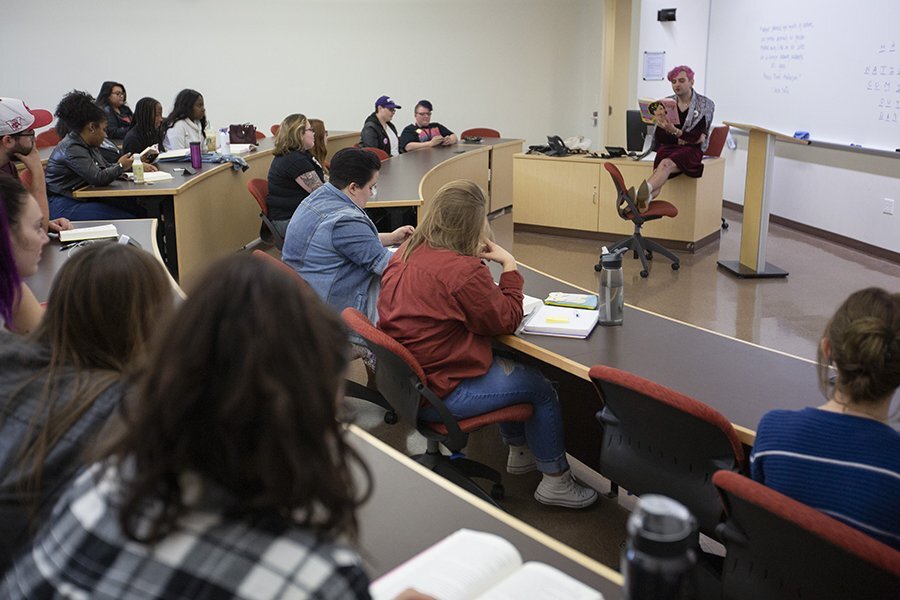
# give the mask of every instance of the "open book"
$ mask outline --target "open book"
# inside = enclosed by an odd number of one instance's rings
[[[157,158],[157,162],[162,161],[174,161],[189,160],[190,156],[190,148],[185,149],[171,150],[160,153]]]
[[[547,335],[582,339],[587,337],[598,323],[599,311],[595,310],[577,309],[545,304],[537,308],[531,316],[525,321],[522,332],[529,334]]]
[[[676,101],[670,98],[665,98],[657,100],[642,98],[638,100],[642,121],[647,124],[654,124],[654,114],[657,109],[657,104],[661,104],[665,108],[668,121],[674,125],[681,125],[678,113]]]
[[[524,598],[538,598],[550,600],[603,600],[602,594],[558,570],[543,563],[529,562],[523,565],[521,556],[511,543],[497,535],[465,529],[460,529],[372,583],[369,590],[374,600],[392,600],[408,587],[442,600],[518,600]]]

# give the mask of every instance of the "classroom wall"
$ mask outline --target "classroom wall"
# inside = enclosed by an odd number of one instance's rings
[[[96,94],[105,78],[125,83],[130,106],[145,94],[157,97],[168,111],[178,90],[190,86],[204,93],[209,118],[216,127],[250,120],[268,134],[269,126],[293,111],[324,119],[331,130],[359,130],[379,94],[390,94],[404,108],[393,118],[399,129],[412,121],[414,102],[426,97],[435,104],[434,118],[457,132],[473,126],[491,126],[507,137],[523,137],[530,143],[545,143],[547,134],[600,136],[587,119],[600,99],[599,37],[602,30],[603,0],[266,0],[258,3],[240,0],[160,0],[155,3],[117,7],[98,0],[71,2],[31,0],[18,4],[15,18],[0,21],[3,54],[24,67],[15,73],[3,68],[0,95],[25,98],[29,105],[53,109],[63,93],[76,87]]]
[[[841,150],[788,145],[777,145],[772,183],[772,214],[895,252],[900,252],[900,159],[885,158]],[[639,49],[638,64],[640,69],[643,50],[666,50],[667,65],[690,64],[697,72],[696,90],[704,93],[706,53],[728,52],[729,48],[708,47],[709,10],[728,10],[728,0],[633,0],[640,3]],[[743,205],[746,164],[747,136],[736,135],[737,150],[725,149],[726,167],[724,199]],[[671,89],[667,82],[644,82],[638,74],[636,97],[670,95]],[[660,24],[656,19],[657,9],[677,6],[677,22]],[[892,216],[882,214],[884,197],[898,201],[898,212]],[[730,119],[727,104],[716,102],[715,122]]]

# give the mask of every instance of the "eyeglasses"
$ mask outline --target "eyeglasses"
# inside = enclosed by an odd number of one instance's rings
[[[416,115],[419,116],[429,116],[433,113],[430,111],[426,112],[417,112]]]
[[[124,96],[125,94],[124,92],[120,91],[115,91],[110,94],[111,95],[120,96]]]
[[[33,131],[29,131],[31,132],[22,132],[14,134],[13,133],[14,137],[35,137],[36,133]]]

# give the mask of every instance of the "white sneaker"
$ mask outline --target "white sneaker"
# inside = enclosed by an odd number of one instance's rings
[[[537,469],[534,455],[528,446],[509,446],[509,452],[506,470],[511,474],[518,475],[531,472]]]
[[[578,484],[574,479],[570,471],[566,471],[562,476],[554,477],[545,474],[534,494],[535,499],[542,504],[572,508],[584,508],[594,503],[598,498],[598,494],[595,490]]]

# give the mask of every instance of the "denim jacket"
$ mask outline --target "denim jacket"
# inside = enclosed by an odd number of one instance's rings
[[[376,228],[366,213],[352,202],[343,192],[329,182],[311,193],[297,208],[288,226],[282,254],[284,262],[294,268],[329,305],[339,312],[348,306],[358,309],[374,323],[377,319],[376,303],[381,281],[381,275],[388,263],[391,253],[380,242]]]

